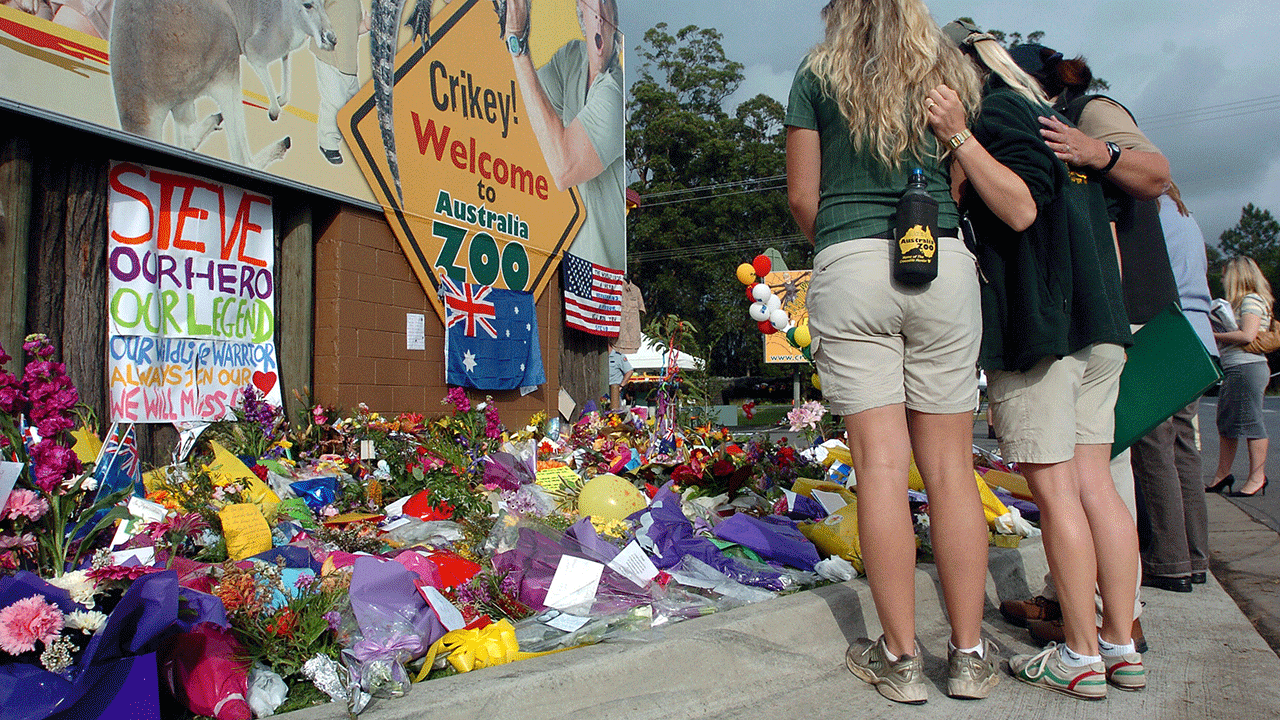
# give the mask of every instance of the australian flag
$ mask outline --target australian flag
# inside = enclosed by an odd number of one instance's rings
[[[99,459],[94,470],[94,477],[98,484],[97,498],[103,498],[130,485],[134,486],[134,496],[145,497],[146,491],[142,481],[140,458],[137,447],[135,426],[130,424],[127,430],[122,433],[114,425],[100,453]]]
[[[446,310],[445,328],[446,383],[484,390],[504,390],[536,386],[546,383],[534,299],[531,293],[457,282],[442,273],[439,293]]]

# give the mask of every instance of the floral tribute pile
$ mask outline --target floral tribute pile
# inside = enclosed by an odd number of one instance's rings
[[[232,420],[183,428],[170,465],[141,469],[129,430],[111,427],[104,446],[45,337],[30,336],[22,378],[3,371],[10,358],[0,355],[0,720],[52,717],[260,717],[332,700],[358,714],[372,699],[404,696],[413,683],[509,662],[750,603],[824,582],[850,579],[861,568],[847,450],[836,440],[821,442],[823,409],[813,402],[792,413],[791,428],[810,441],[801,447],[764,440],[737,441],[722,428],[677,421],[675,404],[649,419],[640,411],[604,414],[588,408],[572,426],[538,413],[521,428],[503,427],[494,402],[451,388],[437,414],[384,417],[362,405],[349,415],[314,404],[292,422],[249,387]]]

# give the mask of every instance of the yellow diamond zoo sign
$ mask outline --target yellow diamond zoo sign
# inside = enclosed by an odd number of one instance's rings
[[[540,296],[586,217],[577,190],[557,191],[525,113],[507,48],[498,33],[493,4],[487,0],[454,1],[430,21],[430,43],[409,42],[396,55],[390,120],[394,148],[385,147],[373,82],[366,83],[340,114],[341,129],[415,273],[443,320],[445,314],[437,290],[442,272],[457,281],[524,291]]]

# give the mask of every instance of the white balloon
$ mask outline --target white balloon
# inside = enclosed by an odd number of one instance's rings
[[[761,302],[767,301],[768,297],[773,294],[768,285],[764,283],[757,283],[752,289],[752,295],[755,300]]]
[[[777,309],[772,311],[768,318],[770,322],[776,330],[783,331],[789,326],[790,322],[789,317],[785,311],[781,309]]]
[[[781,307],[781,299],[775,294],[771,293],[765,302],[770,309],[771,313]]]
[[[756,302],[751,305],[749,309],[749,315],[753,321],[760,322],[770,318],[770,311],[766,304],[762,302]]]

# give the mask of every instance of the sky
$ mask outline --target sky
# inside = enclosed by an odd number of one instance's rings
[[[1096,75],[1111,83],[1107,94],[1128,107],[1150,139],[1170,159],[1173,177],[1208,241],[1215,245],[1221,233],[1238,222],[1242,206],[1251,202],[1280,216],[1280,61],[1268,51],[1280,36],[1280,12],[1266,0],[1218,0],[1212,3],[1159,0],[1085,0],[1045,2],[1034,0],[925,0],[938,24],[969,15],[982,27],[1021,32],[1046,31],[1042,42],[1069,57],[1084,55]],[[793,73],[807,50],[822,38],[822,26],[818,14],[826,0],[620,0],[620,23],[633,58],[646,30],[663,21],[671,32],[690,24],[720,30],[727,57],[744,64],[745,81],[729,102],[730,106],[763,92],[785,104]]]

